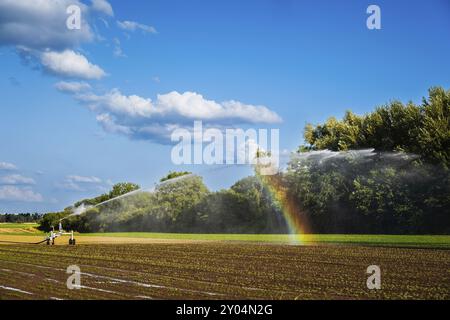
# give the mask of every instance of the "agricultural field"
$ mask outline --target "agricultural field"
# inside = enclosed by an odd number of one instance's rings
[[[55,246],[25,244],[32,239],[42,239],[43,234],[27,235],[17,235],[2,233],[0,239],[0,262],[0,299],[450,299],[450,253],[448,249],[449,237],[357,236],[321,235],[322,242],[292,245],[281,235],[213,235],[209,238],[201,235],[140,234],[129,233],[77,235],[77,246],[68,246],[65,238],[57,238]],[[380,266],[382,274],[382,289],[370,290],[366,288],[367,267],[374,264]],[[66,286],[67,275],[66,270],[69,265],[78,265],[81,270],[81,290],[69,290]],[[400,242],[400,246],[394,247],[394,240]]]
[[[150,243],[170,241],[171,242],[211,241],[254,242],[286,244],[302,244],[306,245],[327,244],[340,244],[374,246],[409,247],[426,248],[450,248],[450,235],[375,235],[353,234],[308,234],[300,236],[295,236],[287,234],[204,234],[170,233],[134,232],[106,232],[104,233],[76,233],[77,243],[93,244],[96,243]],[[0,223],[0,245],[2,241],[21,242],[36,242],[40,241],[45,237],[45,233],[37,229],[38,224],[28,223],[23,224],[19,223]],[[61,239],[57,239],[55,245],[67,244],[67,237]]]
[[[44,246],[16,245],[0,246],[0,296],[4,299],[318,299],[449,299],[450,285],[450,252],[446,250],[434,250],[346,246],[296,246],[257,244],[244,244],[217,242],[197,243],[109,244],[95,244],[74,246]],[[382,268],[383,285],[381,290],[367,290],[365,269],[372,264],[377,264]],[[81,290],[67,290],[66,285],[66,268],[70,265],[80,266],[82,274]]]
[[[39,234],[42,232],[37,229],[38,225],[37,223],[0,223],[0,235],[3,234],[9,234],[22,235]]]

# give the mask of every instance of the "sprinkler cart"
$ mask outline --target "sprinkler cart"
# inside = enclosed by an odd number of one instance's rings
[[[56,238],[61,236],[64,235],[70,235],[69,244],[70,245],[75,245],[76,243],[76,239],[75,241],[73,230],[69,232],[65,232],[62,227],[62,218],[59,222],[59,228],[58,232],[55,232],[54,227],[51,228],[54,230],[50,231],[50,234],[46,237],[45,242],[46,240],[47,245],[54,245],[54,242]]]

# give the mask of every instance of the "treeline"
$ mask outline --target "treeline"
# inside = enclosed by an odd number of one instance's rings
[[[35,223],[39,222],[43,215],[38,213],[23,213],[11,214],[5,213],[7,214],[0,214],[0,223],[30,223],[35,222]]]
[[[288,191],[289,200],[294,202],[297,212],[287,212],[301,216],[300,222],[312,233],[377,233],[400,234],[450,234],[449,196],[450,192],[448,171],[417,163],[414,157],[394,153],[388,154],[362,151],[354,153],[339,153],[331,154],[318,152],[292,160],[288,171],[270,179],[277,179],[278,187]],[[230,189],[209,192],[199,176],[190,176],[161,186],[153,192],[139,192],[87,210],[84,214],[67,219],[68,226],[82,232],[132,231],[218,233],[288,233],[282,210],[287,210],[256,175],[238,181]]]
[[[405,105],[398,101],[394,101],[387,105],[378,107],[375,111],[362,116],[355,115],[351,111],[347,111],[343,119],[339,121],[332,117],[328,119],[325,123],[314,126],[310,124],[305,127],[304,137],[308,145],[300,147],[300,151],[319,150],[327,149],[335,151],[357,149],[373,148],[378,151],[399,151],[419,155],[425,162],[441,165],[448,169],[450,165],[450,90],[445,91],[442,87],[435,87],[430,89],[428,99],[423,99],[422,104],[416,105],[411,102]]]
[[[57,227],[60,219],[64,218],[76,212],[77,208],[81,208],[95,206],[99,204],[112,199],[139,189],[139,185],[132,183],[126,182],[124,183],[119,183],[115,184],[109,192],[101,195],[94,198],[84,199],[77,202],[72,206],[67,207],[63,211],[55,212],[50,212],[43,215],[39,221],[39,229],[45,231],[50,231],[53,227]],[[79,231],[83,230],[82,226],[75,225],[71,225],[72,229]],[[80,213],[84,213],[81,210]]]
[[[363,116],[358,116],[349,111],[341,121],[331,117],[323,124],[306,126],[304,135],[307,145],[300,148],[298,157],[291,162],[287,177],[291,190],[297,201],[307,211],[314,229],[318,232],[403,233],[450,233],[450,91],[439,88],[430,88],[428,99],[423,99],[422,104],[416,105],[411,102],[405,105],[395,101]],[[364,156],[364,152],[340,152],[341,157],[316,153],[316,157],[308,157],[303,152],[314,150],[332,150],[336,151],[359,150],[373,147],[374,152]]]
[[[138,192],[87,210],[84,214],[67,219],[66,226],[82,232],[135,231],[167,232],[230,233],[283,233],[288,231],[281,214],[263,186],[255,177],[249,177],[238,182],[229,189],[211,193],[204,184],[201,177],[187,174],[185,179],[178,179],[173,182],[161,184],[154,192]],[[168,181],[166,176],[160,181]]]
[[[94,198],[88,199],[84,199],[75,203],[73,207],[78,207],[82,205],[93,206],[98,204],[112,199],[125,194],[139,189],[140,187],[139,185],[132,183],[116,183],[109,192],[101,195]]]
[[[287,170],[267,179],[256,174],[236,182],[231,188],[214,192],[209,191],[200,177],[184,172],[173,172],[161,179],[162,183],[152,192],[135,192],[117,200],[102,203],[107,200],[138,188],[124,184],[101,197],[80,201],[77,205],[96,206],[87,209],[85,213],[67,219],[68,227],[83,232],[130,231],[226,233],[284,233],[289,231],[282,213],[294,215],[310,232],[321,233],[450,234],[450,176],[449,172],[450,128],[450,92],[439,88],[431,88],[428,98],[419,105],[409,103],[405,105],[395,101],[363,116],[358,116],[348,111],[341,121],[331,118],[323,124],[305,126],[305,143],[292,157]],[[48,226],[57,215],[67,215],[73,212],[70,208],[65,212],[43,217]],[[277,192],[282,194],[281,198],[276,196]]]
[[[416,157],[407,154],[361,150],[349,152],[313,152],[307,155],[299,155],[297,159],[291,161],[289,169],[284,178],[292,196],[305,212],[313,231],[321,233],[376,233],[399,234],[450,234],[450,176],[448,171],[442,167],[422,163]]]

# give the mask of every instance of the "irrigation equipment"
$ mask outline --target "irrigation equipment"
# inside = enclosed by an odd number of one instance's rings
[[[56,233],[53,226],[52,229],[49,234],[44,241],[48,245],[54,245],[55,239],[61,236],[66,235],[70,235],[69,244],[70,245],[74,245],[76,244],[76,240],[74,237],[74,235],[73,230],[69,232],[64,231],[62,225],[62,219],[59,220],[59,225],[58,230]]]

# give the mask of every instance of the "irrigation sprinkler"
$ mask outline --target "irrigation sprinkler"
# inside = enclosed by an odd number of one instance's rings
[[[182,176],[173,178],[160,183],[154,188],[146,190],[140,189],[135,190],[113,198],[107,200],[97,204],[93,206],[85,207],[82,205],[74,209],[77,209],[71,214],[59,220],[58,230],[56,233],[53,225],[50,234],[42,241],[35,244],[44,242],[48,245],[54,245],[55,239],[61,236],[66,235],[70,235],[69,245],[75,245],[76,243],[74,236],[73,230],[69,232],[65,231],[62,226],[62,221],[72,216],[79,215],[83,213],[88,209],[97,207],[113,201],[128,197],[136,193],[149,191],[151,192],[167,184],[172,183],[190,177],[197,176],[194,174],[188,174]]]
[[[49,235],[47,236],[45,240],[48,246],[49,244],[54,245],[54,242],[56,238],[64,235],[70,235],[69,244],[70,245],[75,245],[76,243],[76,239],[75,241],[73,230],[69,232],[64,231],[63,227],[62,226],[62,220],[65,218],[59,220],[58,232],[55,232],[53,225]]]

